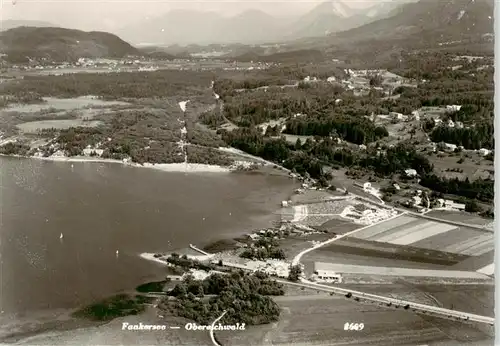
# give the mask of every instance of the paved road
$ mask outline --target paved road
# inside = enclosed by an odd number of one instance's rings
[[[353,298],[358,297],[370,301],[388,304],[389,303],[402,307],[409,304],[410,309],[433,313],[438,315],[455,317],[471,321],[493,325],[495,320],[493,317],[483,316],[460,311],[452,310],[434,306],[422,304],[404,300],[371,294],[353,290],[319,284],[311,282],[305,280],[301,283],[293,283],[285,280],[277,279],[276,281],[286,284],[329,292],[345,294],[351,293]]]
[[[210,332],[210,336],[212,341],[215,346],[220,346],[218,342],[215,340],[214,331],[214,327],[217,322],[227,313],[227,310],[224,310],[222,314],[216,319],[214,321],[211,326]]]

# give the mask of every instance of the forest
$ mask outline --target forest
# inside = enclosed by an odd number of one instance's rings
[[[280,314],[280,307],[269,297],[284,295],[285,291],[283,284],[277,282],[264,273],[258,272],[251,274],[240,272],[233,272],[229,275],[219,274],[212,274],[202,281],[189,278],[178,284],[169,293],[176,300],[164,299],[159,307],[176,315],[190,319],[200,324],[210,325],[224,310],[228,310],[219,323],[229,325],[239,323],[244,323],[248,325],[254,325],[265,324],[278,321]],[[209,299],[200,299],[206,295],[211,295]]]

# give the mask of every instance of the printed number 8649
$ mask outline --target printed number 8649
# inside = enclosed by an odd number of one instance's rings
[[[349,331],[360,331],[364,329],[364,323],[352,323],[346,322],[344,325],[344,330]]]

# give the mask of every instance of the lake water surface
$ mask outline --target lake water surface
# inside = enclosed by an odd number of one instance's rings
[[[146,281],[156,279],[164,273],[165,268],[138,258],[139,253],[175,250],[193,243],[200,245],[227,236],[236,235],[268,225],[280,217],[272,212],[280,210],[280,201],[288,197],[296,185],[292,180],[281,177],[241,174],[196,174],[170,173],[121,165],[83,162],[71,163],[0,157],[0,301],[2,314],[15,314],[56,309],[70,309],[135,286]]]

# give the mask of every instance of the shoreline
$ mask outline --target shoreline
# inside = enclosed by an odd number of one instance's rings
[[[55,162],[81,162],[104,163],[108,163],[121,164],[125,166],[141,168],[147,168],[154,169],[166,172],[205,173],[230,173],[236,171],[230,167],[226,167],[215,165],[195,163],[146,163],[142,164],[130,162],[124,162],[120,160],[81,156],[68,157],[62,156],[51,157],[29,156],[12,155],[0,154],[0,157],[12,157],[28,159],[32,159]]]

